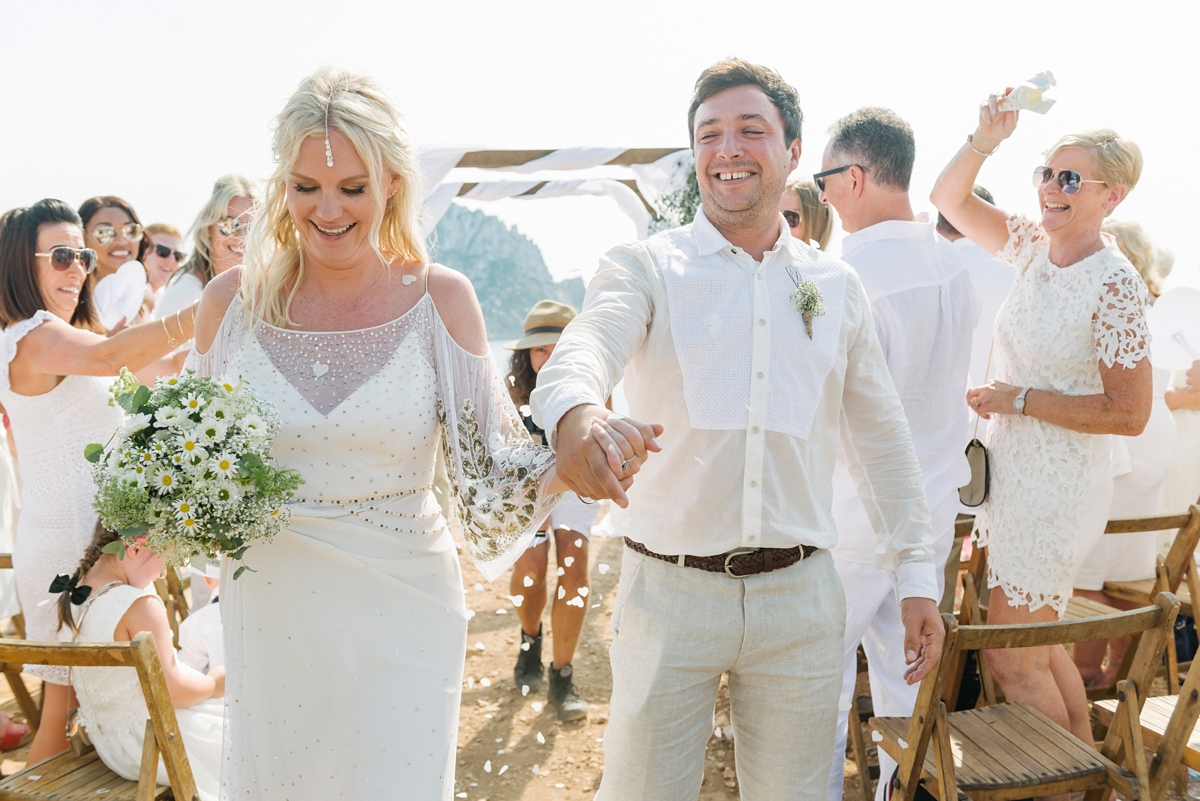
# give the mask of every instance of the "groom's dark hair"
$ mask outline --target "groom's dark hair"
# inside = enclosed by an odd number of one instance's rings
[[[702,72],[696,83],[688,115],[689,141],[694,145],[695,116],[700,105],[709,98],[725,90],[739,86],[750,85],[758,87],[778,109],[784,125],[785,145],[790,146],[792,142],[801,137],[803,115],[796,90],[772,69],[736,58],[728,58],[711,66]]]

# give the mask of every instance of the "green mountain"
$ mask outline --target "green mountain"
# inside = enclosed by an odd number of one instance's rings
[[[486,213],[452,204],[439,222],[431,242],[431,259],[467,275],[473,285],[484,313],[489,339],[515,339],[522,335],[524,317],[537,301],[547,299],[568,303],[580,310],[585,292],[585,284],[578,278],[554,282],[538,247],[515,228]]]

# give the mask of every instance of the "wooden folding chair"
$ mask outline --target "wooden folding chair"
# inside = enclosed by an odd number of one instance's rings
[[[1158,801],[1164,799],[1177,767],[1182,765],[1193,770],[1200,770],[1200,733],[1195,729],[1200,712],[1200,671],[1193,662],[1179,695],[1153,697],[1145,699],[1140,719],[1142,735],[1146,747],[1154,749],[1154,754],[1149,766],[1149,794],[1144,793],[1143,798]],[[1116,715],[1118,700],[1100,700],[1093,706],[1093,715],[1096,721],[1106,728],[1111,728]]]
[[[129,781],[119,776],[102,763],[94,749],[78,757],[72,750],[46,759],[0,780],[0,799],[119,799],[123,801],[147,801],[172,798],[178,801],[198,801],[193,776],[152,634],[143,631],[129,643],[47,643],[0,639],[0,659],[7,663],[54,665],[82,667],[128,667],[136,669],[149,713],[138,781]],[[155,786],[160,752],[169,778],[169,787]]]
[[[870,764],[866,741],[862,727],[873,717],[873,706],[869,695],[857,693],[858,686],[865,683],[864,679],[868,671],[866,656],[860,646],[858,653],[856,689],[848,716],[848,739],[853,759],[858,771],[862,801],[871,801],[875,794],[875,781],[879,776],[879,766]],[[954,540],[944,568],[946,583],[940,608],[952,609],[958,577],[962,544],[972,531],[974,516],[959,515],[955,523]]]
[[[171,566],[167,566],[164,578],[156,579],[154,583],[156,591],[166,608],[169,623],[171,627],[175,647],[179,648],[179,626],[189,615],[189,606],[183,590],[183,583],[176,568]]]
[[[913,718],[874,718],[870,724],[881,740],[878,745],[899,762],[900,799],[912,801],[920,784],[942,801],[956,801],[960,789],[976,801],[1019,798],[1088,790],[1086,801],[1102,801],[1113,788],[1128,798],[1138,798],[1149,782],[1139,721],[1144,698],[1172,631],[1180,602],[1166,592],[1150,607],[1085,620],[1005,626],[961,626],[951,615],[943,615],[948,630],[938,668],[923,680]],[[983,664],[982,650],[1043,646],[1142,634],[1129,678],[1122,682],[1113,725],[1099,753],[1025,703],[1006,703],[947,714],[943,696],[954,653],[974,650]]]
[[[21,675],[23,667],[21,663],[6,662],[0,662],[0,668],[31,731],[35,732],[40,722],[40,706],[35,701],[25,684]],[[12,569],[12,554],[0,554],[0,569]],[[18,625],[18,631],[24,637],[23,625]]]

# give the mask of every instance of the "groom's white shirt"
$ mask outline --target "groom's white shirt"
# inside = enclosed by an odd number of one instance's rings
[[[609,252],[589,286],[582,312],[570,323],[540,375],[530,403],[535,420],[547,431],[553,446],[557,423],[569,409],[584,403],[601,405],[623,375],[632,418],[664,424],[663,451],[650,457],[634,481],[628,510],[612,509],[616,530],[659,553],[709,555],[741,547],[834,546],[838,539],[831,512],[833,470],[840,427],[870,488],[864,502],[880,535],[875,564],[894,576],[899,597],[937,597],[930,519],[912,440],[876,335],[867,298],[856,275],[845,264],[791,237],[781,218],[781,235],[761,263],[728,242],[700,211],[694,223]],[[822,293],[827,312],[814,320],[811,341],[790,299],[797,278],[813,281]]]

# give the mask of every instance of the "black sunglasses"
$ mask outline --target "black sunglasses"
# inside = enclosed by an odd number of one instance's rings
[[[64,272],[72,267],[77,259],[82,265],[86,274],[92,273],[95,268],[97,255],[95,250],[89,248],[75,249],[65,246],[58,246],[53,248],[47,253],[34,253],[35,256],[49,256],[51,266],[57,271]]]
[[[1064,194],[1073,195],[1079,191],[1084,183],[1093,183],[1106,184],[1103,180],[1083,179],[1080,174],[1072,170],[1060,170],[1057,174],[1057,182]],[[1035,188],[1041,188],[1055,178],[1055,172],[1051,167],[1039,166],[1033,171],[1032,180]]]
[[[789,227],[794,229],[801,224],[802,219],[800,213],[793,210],[783,210],[781,213]]]
[[[866,168],[856,164],[848,164],[842,166],[814,174],[813,179],[819,190],[823,192],[825,189],[825,178],[837,174],[844,172],[853,167],[857,167],[865,173],[868,171]]]
[[[156,255],[161,258],[168,258],[173,255],[176,261],[181,263],[185,260],[186,254],[180,251],[175,251],[165,245],[157,244],[154,246]]]

